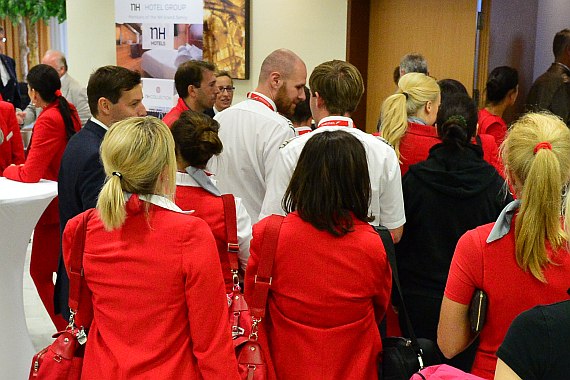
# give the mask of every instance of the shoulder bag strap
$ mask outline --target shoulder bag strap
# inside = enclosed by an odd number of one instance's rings
[[[400,303],[400,307],[399,312],[403,314],[413,347],[416,352],[417,353],[421,352],[417,339],[407,312],[399,279],[396,260],[395,249],[392,237],[388,229],[383,226],[374,226],[374,228],[381,237],[392,272],[393,284],[395,284]]]
[[[79,307],[81,295],[81,289],[83,281],[83,256],[84,252],[87,223],[91,215],[93,208],[84,212],[79,226],[73,240],[71,250],[69,273],[69,306],[73,314],[77,313]]]
[[[230,267],[232,274],[234,286],[239,285],[238,273],[239,267],[238,259],[239,247],[237,233],[237,219],[235,201],[233,194],[224,194],[221,195],[223,203],[226,232],[227,251]]]
[[[257,272],[254,279],[254,288],[252,293],[251,302],[249,306],[253,316],[257,319],[261,319],[265,314],[268,292],[272,282],[272,271],[281,227],[284,217],[277,215],[272,215],[268,218],[268,222],[262,238],[261,251]]]

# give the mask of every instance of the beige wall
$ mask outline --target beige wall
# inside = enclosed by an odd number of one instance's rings
[[[346,59],[347,0],[292,1],[286,0],[251,0],[250,25],[250,79],[236,82],[236,91],[234,103],[244,98],[246,93],[255,87],[261,63],[267,54],[278,48],[286,47],[296,52],[306,62],[309,74],[315,66],[328,59]],[[67,2],[68,32],[68,59],[70,67],[70,74],[85,85],[91,72],[99,66],[116,63],[115,52],[114,0],[75,0]]]

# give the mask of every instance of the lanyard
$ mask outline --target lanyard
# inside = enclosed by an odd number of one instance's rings
[[[268,101],[263,97],[253,92],[249,92],[247,95],[247,98],[253,100],[257,101],[263,104],[273,111],[275,112],[276,110],[274,106]]]

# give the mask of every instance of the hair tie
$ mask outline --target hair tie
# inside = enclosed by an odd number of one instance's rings
[[[116,171],[115,171],[111,173],[113,174],[111,175],[119,177],[119,179],[122,179],[122,174],[120,172]]]
[[[55,91],[55,96],[57,97],[61,97],[62,95],[62,93],[60,89],[59,89]]]
[[[451,123],[456,123],[460,125],[461,127],[466,128],[467,128],[467,123],[465,118],[461,115],[452,115],[446,120],[444,124]]]
[[[552,150],[552,145],[548,142],[540,142],[535,145],[535,146],[533,151],[535,155],[539,150],[544,149]]]
[[[403,91],[402,94],[405,96],[406,100],[409,98],[409,94],[408,93]]]

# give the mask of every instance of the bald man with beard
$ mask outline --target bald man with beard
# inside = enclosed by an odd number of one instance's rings
[[[257,222],[266,190],[266,180],[270,174],[280,145],[296,135],[294,129],[287,117],[293,114],[296,105],[305,99],[304,87],[306,82],[307,72],[304,62],[292,51],[285,49],[280,49],[273,52],[266,57],[262,64],[257,89],[247,94],[247,99],[217,114],[215,118],[220,124],[219,136],[224,146],[223,152],[210,160],[207,168],[217,176],[218,186],[222,193],[232,193],[242,199],[253,223]]]

